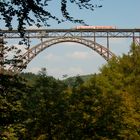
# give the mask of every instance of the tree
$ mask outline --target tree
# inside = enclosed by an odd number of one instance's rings
[[[133,44],[129,53],[118,58],[114,58],[108,62],[105,66],[103,66],[100,73],[93,75],[93,77],[84,83],[80,76],[75,77],[69,86],[65,85],[68,83],[57,80],[52,77],[47,76],[46,68],[42,68],[36,76],[32,74],[23,75],[29,79],[26,83],[30,85],[30,89],[25,85],[25,81],[22,81],[19,77],[11,75],[6,75],[0,79],[2,80],[0,88],[0,111],[1,113],[0,120],[2,120],[0,127],[2,133],[0,135],[3,139],[6,137],[10,139],[28,139],[32,140],[37,139],[66,139],[70,140],[73,139],[77,140],[100,139],[113,140],[120,139],[129,139],[140,140],[140,86],[139,88],[140,80],[140,52],[140,47],[134,44]]]
[[[74,87],[73,87],[72,87],[70,96],[69,101],[69,105],[67,113],[68,119],[64,130],[66,134],[67,139],[73,139],[77,140],[82,139],[80,140],[90,139],[94,139],[95,137],[96,132],[94,130],[94,126],[97,118],[95,117],[98,116],[98,112],[100,100],[100,90],[97,84],[96,83],[96,75],[95,77],[94,75],[93,80],[94,85],[91,85],[90,82],[83,83],[83,81],[81,85],[79,82],[79,87],[76,82],[76,89],[74,84]],[[75,82],[81,81],[82,80],[78,81]],[[80,79],[79,77],[78,79]],[[74,91],[73,89],[74,88]]]
[[[52,77],[47,76],[44,72],[44,69],[42,69],[37,76],[37,80],[36,80],[34,85],[32,85],[32,92],[26,94],[26,98],[23,99],[24,108],[26,111],[26,118],[25,125],[27,133],[26,132],[25,139],[31,139],[29,140],[36,139],[46,139],[50,140],[54,139],[58,139],[64,135],[62,132],[63,132],[64,127],[63,123],[65,122],[65,114],[67,106],[67,100],[65,100],[65,99],[67,95],[63,92],[66,88],[65,84],[62,82],[58,80],[56,80]]]
[[[73,139],[71,138],[78,139],[112,139],[116,140],[117,139],[140,139],[140,93],[140,86],[139,88],[140,80],[140,55],[139,50],[140,52],[140,47],[134,44],[132,44],[130,52],[128,54],[124,54],[123,56],[118,58],[114,58],[107,63],[106,65],[102,67],[100,74],[94,76],[87,82],[81,86],[79,85],[75,90],[71,90],[69,105],[68,112],[68,117],[70,121],[67,122],[65,129],[68,139]]]
[[[22,106],[22,99],[23,99],[26,92],[29,91],[27,86],[24,80],[19,76],[15,75],[3,74],[5,73],[1,74],[0,75],[0,113],[0,121],[0,139],[14,139],[13,137],[15,137],[15,139],[16,140],[17,134],[21,132],[19,132],[23,127],[22,123],[24,120],[24,110]]]
[[[105,121],[109,123],[107,126],[110,125],[109,130],[111,130],[112,131],[108,134],[114,133],[111,137],[113,136],[114,138],[123,139],[139,139],[140,137],[140,109],[139,111],[140,106],[139,101],[140,103],[140,87],[139,89],[140,79],[139,75],[140,69],[140,57],[139,50],[140,52],[140,47],[134,44],[132,44],[130,52],[117,59],[112,60],[101,69],[101,73],[98,80],[98,84],[99,84],[105,96],[104,97],[104,101],[102,101],[107,103],[103,104],[104,108],[104,110],[102,110],[103,114],[99,122],[100,129],[101,131],[101,128],[105,130],[107,138],[109,135],[106,133],[108,132],[108,128],[104,125],[103,125]],[[112,124],[110,121],[112,117]],[[111,112],[108,111],[111,110]]]
[[[85,8],[93,11],[95,8],[99,8],[103,6],[95,4],[91,4],[91,0],[64,0],[56,1],[59,3],[60,1],[60,6],[61,12],[64,18],[65,19],[60,19],[60,18],[53,15],[52,14],[52,13],[47,10],[46,10],[48,6],[50,1],[53,1],[51,0],[10,0],[4,0],[0,1],[0,16],[1,14],[0,20],[3,20],[5,23],[6,27],[7,27],[11,30],[13,27],[12,22],[14,18],[16,18],[18,22],[18,24],[17,28],[20,32],[24,30],[26,28],[26,24],[30,26],[34,24],[35,25],[38,27],[39,27],[43,24],[42,23],[46,26],[50,26],[48,22],[49,19],[53,19],[57,21],[59,23],[63,22],[66,20],[68,20],[75,23],[80,23],[85,24],[83,20],[74,19],[69,13],[67,9],[68,9],[68,4],[71,3],[75,4],[81,9]],[[30,16],[33,15],[33,17]]]

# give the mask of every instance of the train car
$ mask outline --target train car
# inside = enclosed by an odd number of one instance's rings
[[[116,29],[116,26],[77,26],[73,29]]]

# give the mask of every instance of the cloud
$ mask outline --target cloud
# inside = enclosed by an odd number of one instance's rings
[[[46,59],[49,60],[51,60],[55,58],[55,55],[51,53],[50,53],[46,55]]]
[[[81,44],[74,42],[63,42],[63,46],[67,47],[76,46],[81,46]]]
[[[83,59],[81,60],[85,59],[89,59],[91,56],[91,54],[87,52],[79,51],[75,51],[75,52],[67,54],[66,55],[67,57],[75,59]]]
[[[30,67],[32,68],[28,68],[28,70],[23,70],[26,72],[31,72],[36,74],[42,69],[39,67]]]
[[[52,53],[48,53],[45,57],[45,59],[47,59],[49,61],[56,61],[60,60],[61,56],[56,55]]]

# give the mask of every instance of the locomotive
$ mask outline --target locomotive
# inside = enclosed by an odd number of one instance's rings
[[[73,28],[75,29],[116,29],[116,26],[77,26],[75,27]]]

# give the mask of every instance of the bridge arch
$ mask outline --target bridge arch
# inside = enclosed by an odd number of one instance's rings
[[[47,48],[52,46],[53,45],[60,43],[67,42],[74,42],[84,45],[89,48],[95,51],[100,55],[107,61],[114,56],[115,58],[115,54],[113,53],[105,47],[91,40],[82,38],[80,37],[59,37],[61,38],[56,38],[50,39],[40,43],[37,45],[31,48],[25,53],[21,56],[20,60],[22,60],[22,61],[18,63],[16,67],[11,66],[9,69],[10,70],[17,72],[19,72],[23,70],[33,58],[34,58],[41,52]]]

